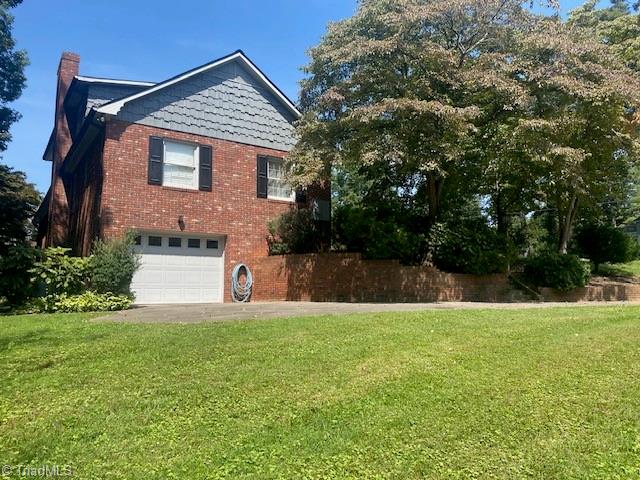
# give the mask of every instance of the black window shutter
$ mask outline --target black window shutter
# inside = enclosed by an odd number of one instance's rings
[[[267,177],[267,157],[260,155],[257,158],[257,198],[267,198],[267,184],[268,186]]]
[[[210,146],[199,145],[199,190],[204,191],[212,191],[212,150]]]
[[[306,190],[302,189],[297,189],[295,193],[295,201],[298,203],[306,203],[307,199],[307,197]]]
[[[149,137],[149,149],[148,172],[148,183],[154,185],[162,185],[163,161],[163,141],[161,137]]]

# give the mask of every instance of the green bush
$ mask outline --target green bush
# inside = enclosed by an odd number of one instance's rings
[[[488,225],[483,217],[478,216],[465,219],[457,219],[435,227],[431,234],[431,243],[433,250],[433,263],[440,269],[447,272],[466,273],[479,275],[503,272],[507,269],[509,258],[504,239],[501,238],[495,229]]]
[[[92,255],[89,259],[90,281],[90,288],[99,293],[109,293],[131,295],[130,286],[133,276],[139,265],[139,258],[133,249],[135,233],[130,231],[121,238],[105,240],[97,240],[93,246]]]
[[[43,251],[41,260],[37,261],[29,271],[32,276],[32,280],[36,286],[43,286],[45,295],[55,295],[66,294],[71,295],[79,293],[85,289],[88,282],[89,268],[89,262],[88,258],[74,257],[68,255],[70,249],[59,247],[50,247]]]
[[[553,252],[544,252],[535,256],[525,259],[524,268],[524,276],[526,280],[533,285],[539,287],[550,287],[562,291],[566,291],[585,286],[589,280],[590,276],[590,265],[588,261],[581,260],[578,256],[570,254],[560,254]]]
[[[0,256],[0,297],[4,297],[5,301],[11,306],[20,305],[33,296],[35,290],[34,285],[31,281],[31,276],[30,272],[38,258],[39,250],[27,244],[22,244],[8,247],[5,254]]]
[[[577,251],[583,256],[590,259],[594,264],[594,272],[598,272],[600,264],[605,263],[622,263],[630,261],[636,258],[638,253],[638,244],[633,238],[621,230],[613,226],[605,224],[588,224],[580,226],[576,233],[575,240]]]
[[[312,212],[308,209],[302,209],[298,210],[291,210],[268,222],[268,233],[267,241],[270,255],[278,255],[292,253],[308,253],[318,251],[318,242],[320,235],[317,225],[312,216]]]
[[[398,215],[383,215],[370,208],[347,206],[340,206],[334,210],[332,231],[335,245],[338,250],[345,250],[351,252],[360,252],[365,259],[397,259],[404,264],[417,264],[423,260],[425,247],[425,235],[410,231],[404,222],[397,221]]]
[[[81,294],[73,295],[62,294],[58,295],[49,295],[35,300],[34,305],[39,311],[47,313],[61,313],[105,311],[114,311],[127,309],[131,306],[132,298],[126,295],[102,294],[88,291]]]

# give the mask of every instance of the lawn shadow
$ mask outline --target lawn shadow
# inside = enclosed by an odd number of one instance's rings
[[[20,346],[26,346],[32,344],[39,343],[45,340],[56,338],[52,335],[48,335],[51,333],[51,329],[43,328],[42,329],[34,330],[18,335],[8,335],[4,332],[0,337],[0,352],[8,349],[9,347]]]

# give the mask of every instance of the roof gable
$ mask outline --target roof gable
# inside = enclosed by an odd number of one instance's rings
[[[178,75],[167,80],[154,85],[143,91],[127,97],[110,102],[96,110],[101,113],[116,115],[125,104],[142,97],[146,96],[181,82],[194,76],[220,67],[231,62],[236,61],[240,62],[273,94],[294,116],[299,117],[301,114],[293,103],[262,72],[241,50],[237,50],[236,52],[203,65]]]
[[[105,113],[112,112],[116,119],[166,129],[287,151],[291,149],[295,142],[293,122],[299,115],[295,107],[282,100],[279,90],[266,85],[240,52],[227,57],[222,61],[212,62],[207,68],[201,67],[133,95],[96,108],[97,112]]]

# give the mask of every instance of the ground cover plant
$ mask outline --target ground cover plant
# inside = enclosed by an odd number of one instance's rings
[[[192,325],[96,323],[88,313],[0,317],[0,442],[3,464],[72,464],[75,478],[521,478],[636,478],[640,477],[640,307],[624,307],[438,311],[302,318]]]

